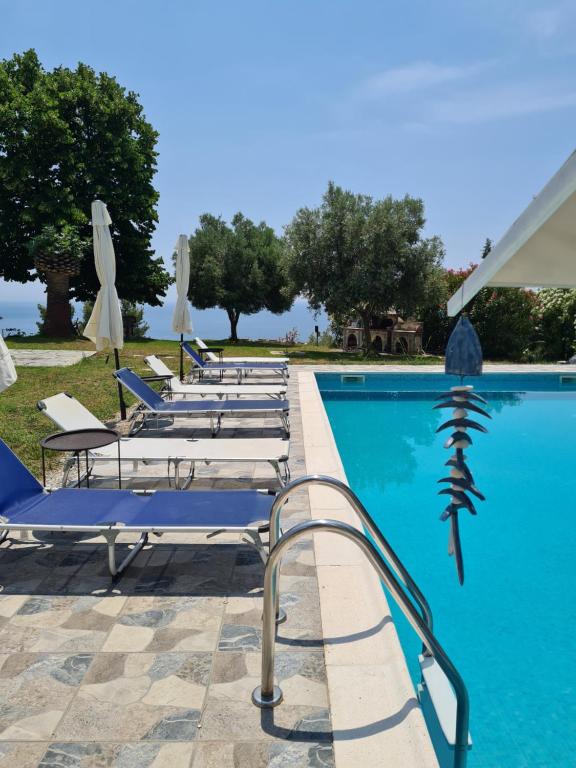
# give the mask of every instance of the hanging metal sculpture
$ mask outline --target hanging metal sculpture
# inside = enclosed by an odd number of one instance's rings
[[[482,350],[476,331],[466,316],[462,315],[450,337],[446,350],[445,373],[460,376],[460,385],[452,388],[438,397],[441,402],[433,407],[437,409],[452,408],[452,418],[441,424],[437,432],[449,429],[454,430],[443,446],[454,451],[445,465],[450,468],[448,476],[442,478],[437,482],[449,484],[438,493],[449,496],[450,500],[440,519],[450,523],[448,553],[455,558],[457,573],[460,584],[464,584],[464,566],[460,536],[458,514],[463,509],[473,515],[477,514],[471,495],[484,502],[485,497],[477,488],[472,474],[468,466],[466,451],[473,443],[470,431],[474,430],[483,433],[488,431],[483,425],[468,416],[476,414],[491,418],[482,405],[488,404],[485,399],[473,391],[473,386],[463,384],[464,377],[482,375]]]

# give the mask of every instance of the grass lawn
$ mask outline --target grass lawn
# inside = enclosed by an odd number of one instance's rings
[[[224,348],[223,356],[260,356],[272,360],[279,355],[272,355],[271,351],[291,357],[294,363],[303,364],[320,364],[324,363],[347,364],[360,364],[365,363],[381,365],[394,364],[426,365],[443,363],[443,358],[432,356],[371,356],[367,359],[362,352],[354,353],[345,353],[338,349],[310,344],[297,344],[284,347],[281,342],[267,342],[240,340],[236,345],[227,340],[207,340],[207,345]],[[122,352],[122,359],[129,359],[131,365],[140,358],[152,354],[160,356],[173,356],[177,360],[179,353],[178,341],[145,339],[126,343]],[[64,341],[42,337],[11,338],[6,340],[9,347],[16,349],[94,349],[92,342],[82,339]]]
[[[41,473],[39,439],[57,430],[53,424],[36,409],[38,400],[63,391],[71,393],[103,421],[114,419],[119,410],[117,390],[112,374],[114,368],[112,355],[106,362],[106,354],[100,353],[73,366],[61,367],[18,367],[18,381],[0,395],[0,419],[1,437],[39,478]],[[296,345],[284,348],[281,344],[243,341],[232,345],[228,341],[212,340],[209,345],[224,347],[224,356],[260,356],[271,359],[270,350],[278,350],[291,356],[295,364],[341,363],[348,364],[433,364],[442,361],[438,357],[378,357],[366,359],[362,354],[350,354],[311,345]],[[121,363],[139,372],[150,373],[142,358],[153,353],[162,357],[176,373],[179,365],[179,348],[177,341],[142,340],[126,343],[120,354]],[[12,349],[94,349],[93,344],[86,340],[63,341],[38,337],[27,337],[20,339],[7,339],[8,347]],[[57,454],[47,454],[49,466],[58,460]],[[126,394],[126,403],[132,404],[131,396]]]

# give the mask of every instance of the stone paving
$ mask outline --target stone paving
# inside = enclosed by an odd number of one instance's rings
[[[55,350],[41,349],[10,349],[10,353],[16,366],[31,367],[62,367],[74,365],[84,359],[92,356],[96,354],[96,350],[92,351],[78,350],[63,350],[59,349]]]
[[[259,681],[263,566],[257,552],[231,535],[185,537],[177,534],[157,539],[138,556],[122,578],[113,583],[108,576],[104,544],[94,539],[71,544],[65,535],[49,535],[33,542],[14,539],[0,547],[0,767],[21,768],[166,768],[273,768],[334,766],[334,762],[317,581],[312,544],[303,540],[287,555],[282,571],[282,602],[290,617],[278,630],[276,674],[285,694],[284,704],[267,712],[252,706],[249,695]],[[199,468],[190,492],[199,487],[274,487],[274,471],[261,465],[222,464]],[[293,478],[305,472],[297,381],[292,375],[289,390],[292,426],[290,463]],[[225,420],[222,436],[280,436],[277,420]],[[307,493],[288,503],[282,526],[288,527],[310,516]],[[180,421],[164,433],[209,436],[206,420]],[[144,481],[140,475],[138,485],[166,485],[156,476]]]

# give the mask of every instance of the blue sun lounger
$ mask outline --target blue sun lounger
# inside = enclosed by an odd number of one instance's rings
[[[117,380],[133,394],[140,402],[131,417],[133,423],[129,434],[133,434],[153,420],[157,423],[159,418],[166,416],[171,418],[179,416],[205,416],[209,418],[213,437],[221,427],[221,417],[225,414],[237,416],[250,415],[277,415],[288,437],[290,429],[289,420],[289,404],[287,400],[247,400],[249,399],[167,401],[136,374],[128,368],[122,368],[113,373]]]
[[[149,535],[170,532],[192,533],[241,532],[258,551],[265,562],[266,556],[260,534],[268,529],[270,514],[275,494],[270,491],[248,490],[197,491],[191,492],[161,491],[143,492],[126,490],[68,489],[45,490],[7,445],[0,439],[0,542],[5,540],[10,530],[27,530],[50,532],[83,532],[103,536],[107,543],[109,569],[112,576],[119,575],[132,561],[147,542]],[[119,533],[140,533],[140,537],[130,552],[119,564],[116,560],[115,545]]]
[[[247,376],[252,370],[265,371],[281,376],[285,385],[287,383],[288,373],[288,368],[286,363],[274,362],[269,361],[242,363],[238,362],[232,363],[218,363],[203,360],[196,350],[187,342],[182,342],[181,347],[191,360],[194,367],[199,369],[200,376],[209,371],[215,371],[222,374],[228,371],[235,371],[237,375],[237,384],[241,383],[243,374]]]

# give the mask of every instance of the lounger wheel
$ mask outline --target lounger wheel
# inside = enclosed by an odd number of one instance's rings
[[[283,695],[282,691],[278,686],[274,686],[272,694],[269,696],[262,696],[261,686],[257,686],[252,693],[252,700],[255,705],[260,708],[272,708],[277,706],[283,701]]]

